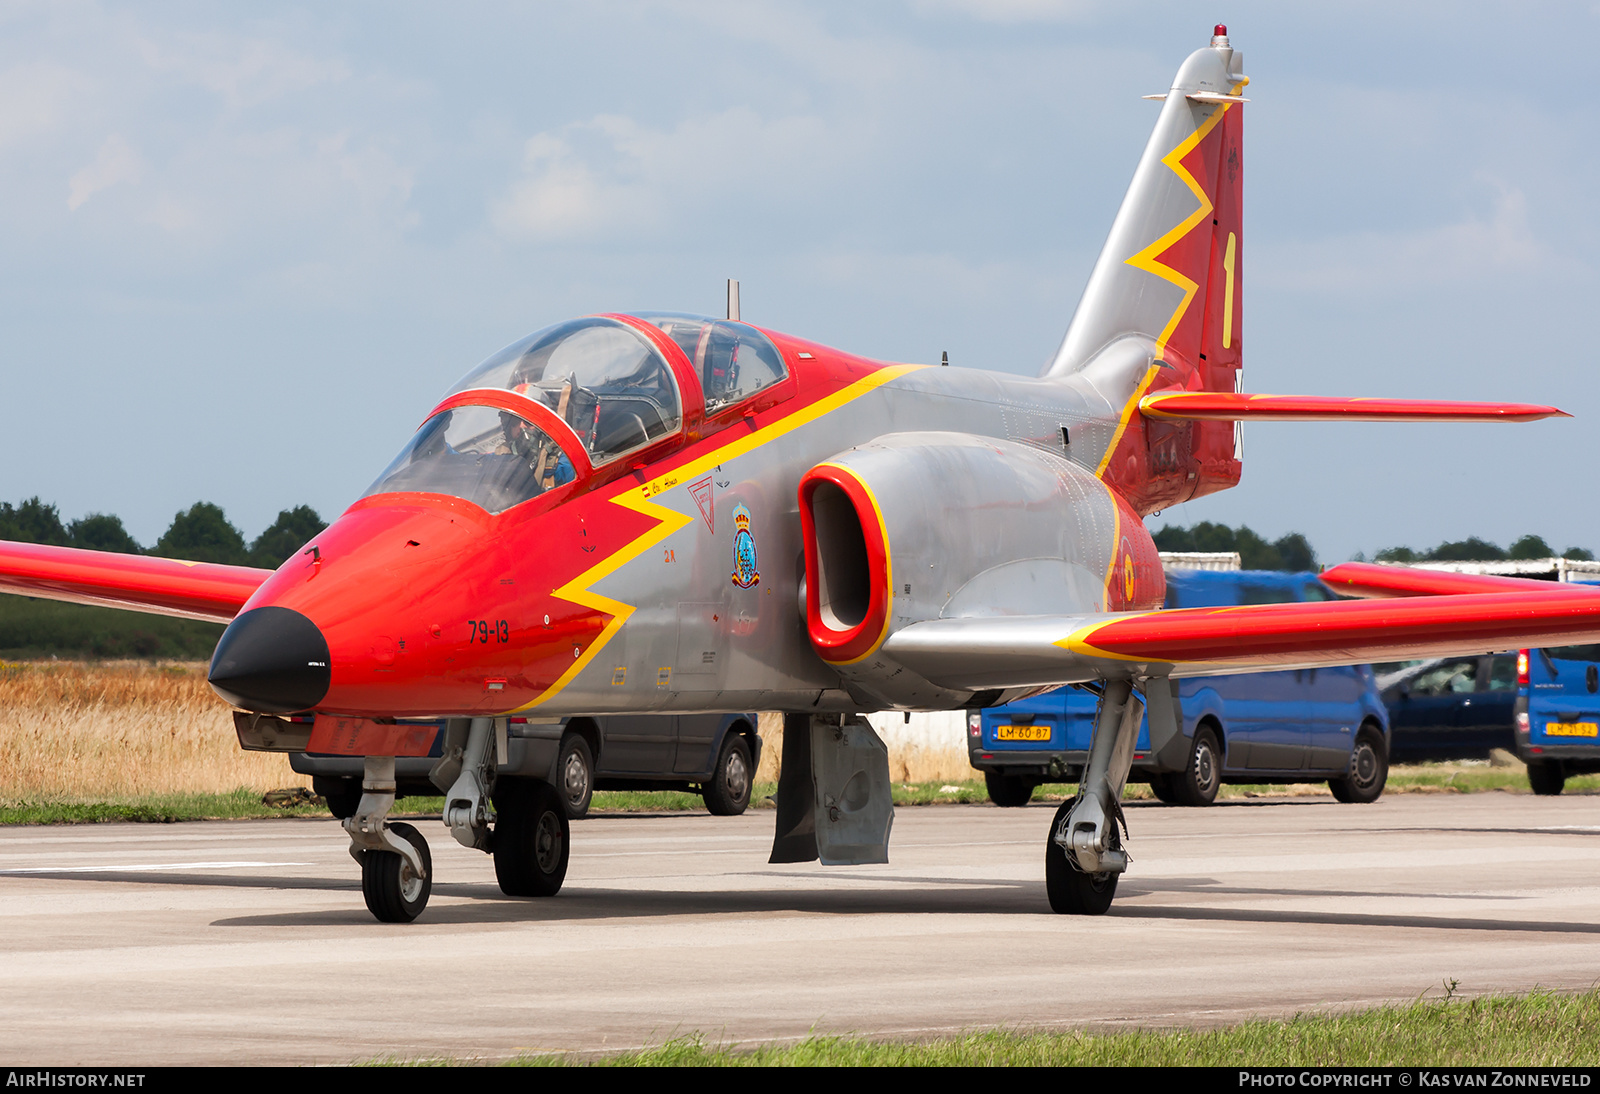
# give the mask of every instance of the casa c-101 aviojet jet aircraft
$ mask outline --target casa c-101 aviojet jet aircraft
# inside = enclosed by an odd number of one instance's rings
[[[1071,682],[1099,692],[1096,732],[1078,796],[1059,810],[1045,839],[1047,897],[1057,912],[1104,913],[1128,864],[1119,806],[1143,706],[1149,710],[1154,750],[1184,749],[1173,681],[1188,676],[1600,641],[1600,594],[1529,582],[1412,576],[1391,568],[1337,566],[1328,580],[1381,599],[1163,611],[1165,577],[1143,516],[1239,483],[1236,422],[1344,420],[1526,421],[1562,413],[1545,406],[1238,394],[1242,354],[1242,60],[1222,28],[1178,70],[1129,189],[1060,348],[1038,377],[878,362],[741,322],[672,314],[597,314],[541,330],[488,359],[446,394],[364,496],[276,572],[20,544],[0,544],[0,589],[227,622],[208,673],[247,746],[365,757],[361,804],[346,822],[370,910],[381,920],[409,921],[424,909],[432,883],[427,844],[411,826],[389,824],[397,757],[426,757],[445,718],[443,749],[429,776],[446,795],[445,823],[459,842],[491,852],[504,891],[546,897],[559,891],[568,863],[568,820],[546,772],[516,763],[530,738],[564,716],[763,710],[786,712],[773,861],[885,862],[892,811],[886,754],[861,712],[977,708]]]

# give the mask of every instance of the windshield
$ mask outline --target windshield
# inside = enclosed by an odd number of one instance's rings
[[[545,432],[514,413],[485,406],[462,406],[441,412],[429,419],[363,496],[396,492],[425,492],[445,494],[465,499],[495,514],[576,478],[572,462]]]
[[[1547,648],[1546,652],[1552,659],[1591,662],[1600,662],[1600,645],[1590,644]]]
[[[681,423],[681,403],[674,378],[665,359],[643,335],[612,319],[586,318],[550,326],[505,349],[468,374],[451,392],[483,387],[510,389],[543,403],[571,426],[597,466],[676,431]]]
[[[657,325],[682,348],[701,380],[707,414],[712,414],[785,378],[787,371],[777,347],[757,329],[741,323],[673,313],[640,313],[638,317]]]

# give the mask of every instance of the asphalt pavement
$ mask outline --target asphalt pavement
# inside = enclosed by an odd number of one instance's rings
[[[774,813],[601,815],[574,824],[571,869],[561,895],[541,901],[503,898],[487,856],[459,847],[437,821],[417,823],[430,842],[437,879],[429,908],[413,925],[380,925],[367,914],[344,836],[332,819],[0,829],[0,1060],[9,1065],[336,1063],[387,1057],[499,1058],[517,1053],[614,1051],[691,1034],[730,1044],[800,1038],[814,1031],[917,1038],[980,1028],[1201,1026],[1437,996],[1448,979],[1462,992],[1586,989],[1600,979],[1600,796],[1537,797],[1502,793],[1391,795],[1367,807],[1318,798],[1253,799],[1194,810],[1137,802],[1127,809],[1133,862],[1110,914],[1093,919],[1051,915],[1043,888],[1043,845],[1054,807],[933,806],[898,810],[888,866],[768,865]]]

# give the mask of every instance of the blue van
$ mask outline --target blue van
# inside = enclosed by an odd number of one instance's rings
[[[1514,708],[1516,749],[1519,756],[1526,764],[1529,782],[1536,795],[1559,795],[1570,775],[1600,772],[1600,644],[1521,650],[1517,656],[1517,697]]]
[[[1388,774],[1389,722],[1369,665],[1343,667],[1190,678],[1178,681],[1174,696],[1182,732],[1159,753],[1151,752],[1147,719],[1141,726],[1129,782],[1148,782],[1157,798],[1170,804],[1208,805],[1223,782],[1254,783],[1328,781],[1335,797],[1344,802],[1372,802],[1381,795]],[[1024,805],[1042,782],[1077,782],[1087,760],[1098,700],[1082,687],[1067,687],[995,708],[968,712],[969,757],[973,767],[984,772],[990,798],[1001,806]],[[1168,575],[1167,607],[1233,606],[1337,599],[1337,595],[1310,572],[1290,574],[1272,571],[1176,571]]]

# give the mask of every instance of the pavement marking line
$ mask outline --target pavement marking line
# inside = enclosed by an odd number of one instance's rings
[[[314,864],[303,862],[240,861],[234,861],[146,864],[75,866],[50,866],[4,869],[0,871],[0,876],[54,873],[150,871],[224,869],[246,867],[310,866]]]

